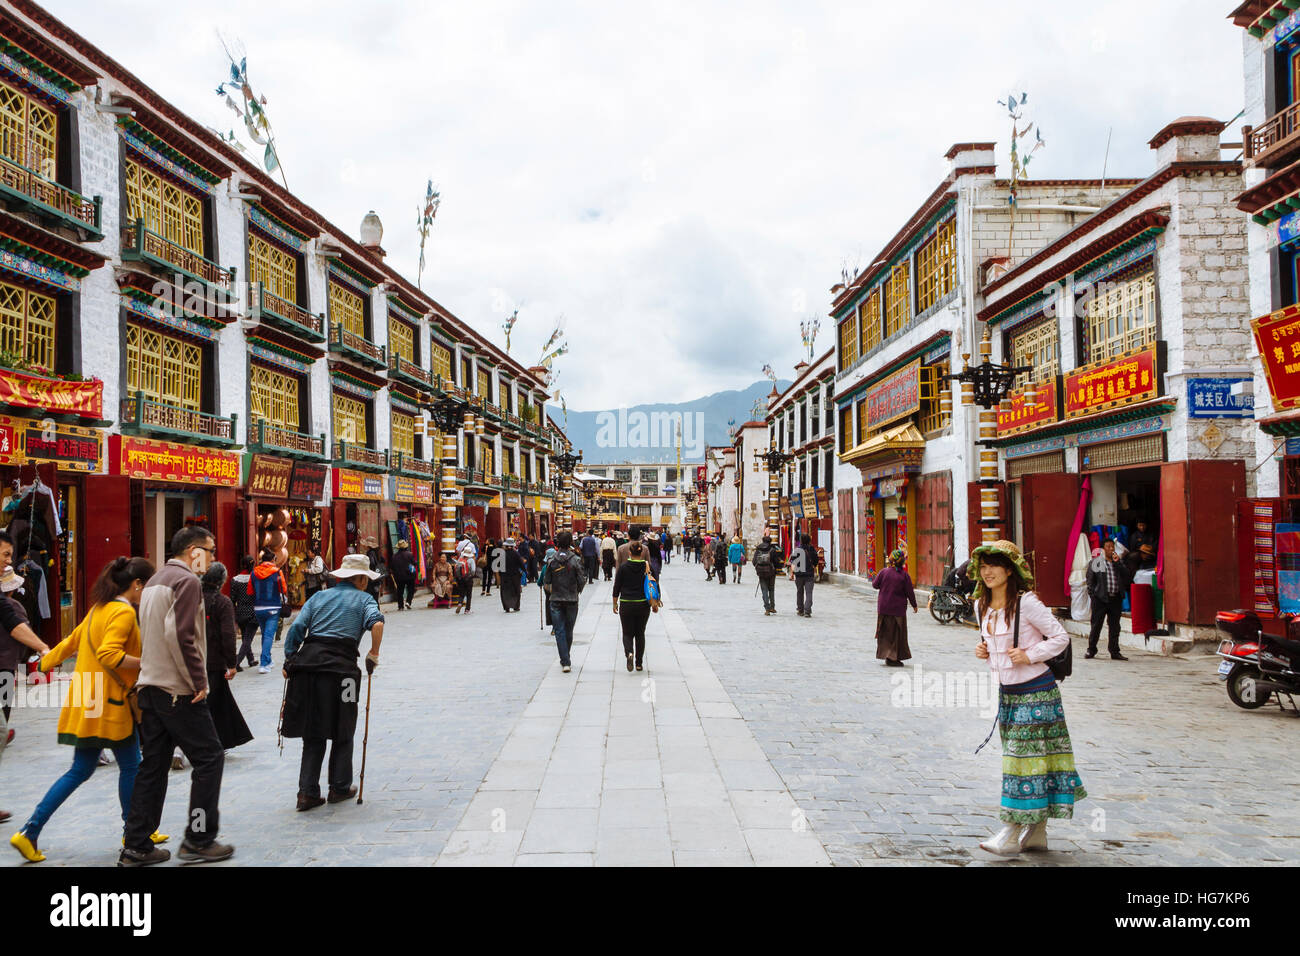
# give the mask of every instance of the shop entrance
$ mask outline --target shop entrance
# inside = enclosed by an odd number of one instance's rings
[[[185,526],[195,524],[211,527],[209,513],[209,494],[205,492],[192,492],[150,489],[146,486],[144,501],[144,516],[145,555],[157,568],[170,557],[169,549],[171,540],[175,533]]]
[[[1146,522],[1148,533],[1158,540],[1161,508],[1160,495],[1160,466],[1152,466],[1105,472],[1091,473],[1092,497],[1089,510],[1088,530],[1096,535],[1095,547],[1110,537],[1117,537],[1127,549],[1139,519]]]

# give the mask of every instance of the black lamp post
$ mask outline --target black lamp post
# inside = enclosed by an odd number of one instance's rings
[[[973,387],[973,403],[984,409],[990,409],[998,405],[1012,390],[1017,377],[1034,371],[1033,366],[1008,366],[995,364],[986,356],[984,362],[977,366],[966,367],[961,373],[945,375],[940,377],[944,384],[954,380],[963,383],[970,383]]]
[[[442,465],[439,481],[439,495],[445,501],[456,494],[456,464],[454,435],[463,422],[468,403],[462,399],[451,395],[444,395],[429,405],[432,420],[439,431],[445,436],[452,436],[452,444],[449,450],[444,437],[444,446],[439,453]],[[456,517],[444,507],[441,522],[441,549],[444,554],[454,554],[456,535]]]
[[[773,445],[765,452],[755,452],[754,461],[763,463],[769,475],[768,498],[768,533],[771,534],[776,531],[779,525],[779,475],[794,459],[794,455],[780,450]]]

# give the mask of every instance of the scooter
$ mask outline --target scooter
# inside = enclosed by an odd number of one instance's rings
[[[929,608],[932,617],[941,624],[948,624],[957,621],[969,622],[973,620],[975,608],[967,595],[958,588],[940,585],[932,587]]]
[[[1259,615],[1252,610],[1238,609],[1216,613],[1216,629],[1225,635],[1216,653],[1222,659],[1217,670],[1220,679],[1226,681],[1228,697],[1240,708],[1251,710],[1264,706],[1273,696],[1280,709],[1288,712],[1281,699],[1285,695],[1295,717],[1300,715],[1293,696],[1300,693],[1300,639],[1300,615],[1284,614],[1280,619],[1287,632],[1287,636],[1265,633]]]

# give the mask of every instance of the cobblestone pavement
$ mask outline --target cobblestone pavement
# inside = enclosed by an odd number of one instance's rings
[[[842,587],[817,586],[811,620],[795,616],[793,584],[777,580],[778,616],[764,617],[751,575],[739,585],[707,583],[691,564],[685,582],[674,587],[681,613],[720,680],[837,865],[920,864],[985,864],[990,859],[975,845],[995,827],[1001,755],[996,737],[977,757],[973,753],[992,726],[992,709],[942,706],[926,685],[936,676],[987,673],[973,655],[974,630],[936,624],[924,609],[907,617],[913,660],[903,669],[887,669],[875,657],[873,600]],[[1051,822],[1050,853],[1029,855],[1012,865],[1198,865],[1300,862],[1300,821],[1290,809],[1299,776],[1300,721],[1271,708],[1248,713],[1233,706],[1215,675],[1217,657],[1167,658],[1130,651],[1128,663],[1082,659],[1087,641],[1075,639],[1075,672],[1061,687],[1078,769],[1090,796],[1077,806],[1074,820]]]
[[[908,618],[914,659],[900,671],[874,660],[872,599],[833,585],[816,588],[813,619],[795,617],[791,583],[777,581],[778,616],[764,618],[750,568],[739,585],[706,583],[698,565],[675,562],[665,570],[666,613],[652,617],[646,674],[629,674],[616,657],[616,626],[604,581],[584,593],[571,674],[561,675],[552,638],[538,626],[536,590],[526,590],[522,614],[503,615],[495,592],[467,617],[423,609],[389,614],[383,664],[375,678],[364,806],[349,802],[298,814],[294,809],[299,741],[277,752],[275,732],[283,680],[244,671],[233,687],[257,740],[227,755],[220,836],[238,847],[228,865],[629,864],[692,864],[985,865],[990,861],[975,845],[995,827],[1000,755],[996,739],[977,757],[973,752],[993,724],[984,665],[973,657],[973,631],[936,625],[924,611]],[[1300,722],[1270,709],[1249,713],[1230,705],[1210,657],[1165,658],[1131,652],[1131,662],[1085,661],[1076,640],[1076,673],[1062,686],[1078,767],[1089,794],[1072,821],[1052,822],[1051,851],[1005,865],[1297,863],[1300,859],[1300,825],[1288,808],[1300,776],[1294,761]],[[120,836],[115,767],[104,767],[56,813],[40,840],[50,865],[112,865]],[[71,751],[54,743],[58,708],[18,707],[12,723],[18,734],[0,762],[0,806],[14,813],[7,837],[68,765]],[[173,772],[163,828],[178,846],[186,812],[188,772]],[[0,859],[21,864],[13,850]]]

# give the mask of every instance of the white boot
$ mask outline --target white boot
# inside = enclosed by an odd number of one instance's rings
[[[994,837],[979,844],[981,848],[992,854],[1009,857],[1018,855],[1020,851],[1019,841],[1022,834],[1027,828],[1019,824],[1009,823],[1004,826]]]
[[[1047,835],[1047,822],[1044,820],[1025,828],[1019,839],[1019,849],[1023,851],[1048,850]]]

